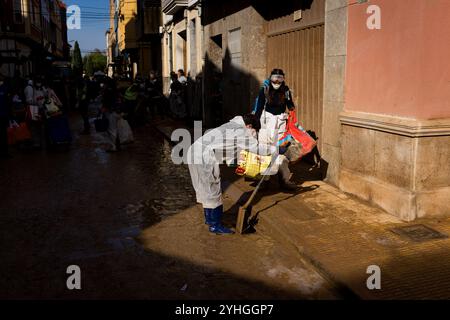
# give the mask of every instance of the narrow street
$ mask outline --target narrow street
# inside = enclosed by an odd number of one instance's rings
[[[187,167],[173,164],[170,158],[171,147],[151,125],[137,129],[135,143],[114,154],[102,151],[100,134],[93,133],[89,136],[79,136],[80,120],[75,114],[71,119],[75,139],[70,151],[26,153],[15,151],[13,159],[1,163],[0,172],[0,213],[1,243],[0,299],[68,299],[107,299],[111,298],[136,299],[272,299],[338,298],[332,286],[301,258],[296,250],[257,233],[244,236],[219,236],[210,234],[204,224],[201,207],[196,204]],[[81,270],[82,290],[69,291],[66,287],[66,270],[69,265],[78,265]]]
[[[355,0],[288,0],[279,2],[243,0],[173,0],[151,1],[123,0],[0,0],[0,300],[46,301],[145,300],[150,316],[169,305],[179,305],[161,310],[179,319],[192,315],[207,315],[210,306],[231,301],[229,315],[258,315],[304,314],[304,300],[428,300],[450,300],[450,64],[446,61],[450,53],[450,0]],[[263,313],[262,299],[274,305],[274,312]],[[313,303],[314,313],[330,310],[336,318],[335,308],[319,308]],[[401,304],[402,313],[412,309]]]

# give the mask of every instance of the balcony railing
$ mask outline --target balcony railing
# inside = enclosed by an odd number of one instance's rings
[[[188,6],[188,0],[162,0],[162,9],[163,13],[170,15],[176,14],[175,13],[179,10],[185,8]]]

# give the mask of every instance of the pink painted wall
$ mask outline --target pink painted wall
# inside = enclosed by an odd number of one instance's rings
[[[420,119],[450,118],[450,0],[371,0],[360,5],[354,0],[349,0],[348,17],[348,35],[345,92],[345,110],[394,115]],[[369,30],[366,25],[366,21],[369,16],[366,12],[367,6],[375,4],[381,8],[381,30]]]

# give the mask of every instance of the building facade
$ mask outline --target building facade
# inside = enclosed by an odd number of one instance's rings
[[[118,17],[117,16],[117,4],[119,3],[114,0],[110,0],[109,3],[110,21],[110,25],[109,29],[105,32],[106,40],[106,44],[107,52],[106,50],[107,60],[107,72],[108,76],[112,77],[116,71],[117,66],[115,59],[118,55],[117,38]]]
[[[161,51],[159,29],[161,22],[161,2],[154,0],[137,0],[133,1],[117,0],[110,0],[110,27],[107,32],[108,56],[108,73],[111,75],[116,73],[120,75],[124,75],[132,79],[138,76],[146,77],[151,70],[161,71]]]
[[[162,70],[162,74],[164,82],[164,91],[168,93],[170,82],[170,72],[176,72],[180,69],[184,70],[189,77],[194,80],[200,75],[203,69],[203,30],[201,22],[201,1],[166,1],[162,0],[162,5],[163,21],[161,30],[162,36],[162,55],[163,59]]]
[[[390,213],[408,221],[425,216],[450,215],[450,91],[450,67],[446,60],[450,53],[450,26],[447,14],[450,10],[450,2],[441,0],[413,1],[400,0],[396,1],[376,0],[364,3],[355,0],[337,1],[328,0],[326,4],[325,44],[325,74],[323,138],[322,145],[324,158],[329,162],[328,180],[343,190],[376,204]]]
[[[202,6],[201,1],[197,0],[183,1],[171,1],[163,0],[161,6],[163,15],[162,18],[161,34],[162,60],[162,70],[163,90],[165,94],[169,94],[170,82],[170,73],[183,70],[188,79],[186,90],[186,104],[188,117],[195,119],[200,119],[204,118],[203,112],[205,109],[203,105],[204,101],[204,78],[203,74],[204,70],[204,56],[202,16]]]
[[[56,61],[67,61],[69,58],[69,46],[67,42],[66,7],[64,3],[58,0],[5,0],[0,3],[0,52],[1,58],[0,73],[9,77],[20,76],[24,77],[33,74],[44,74],[48,72],[50,64]]]
[[[162,49],[160,44],[161,42],[161,38],[159,32],[159,28],[161,25],[161,2],[158,0],[148,0],[144,1],[140,0],[138,3],[138,11],[136,19],[136,38],[138,49],[138,74],[145,77],[148,76],[150,71],[156,71],[161,72],[162,64],[161,53]]]

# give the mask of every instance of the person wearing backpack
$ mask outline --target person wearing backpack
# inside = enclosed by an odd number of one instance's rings
[[[272,145],[278,145],[279,139],[285,135],[288,116],[288,112],[296,109],[292,98],[292,94],[285,82],[284,73],[282,69],[273,69],[269,78],[264,81],[254,105],[253,113],[260,122],[261,127],[259,131],[259,142]],[[297,187],[290,179],[292,175],[288,167],[289,161],[287,157],[283,155],[287,148],[280,148],[280,155],[278,160],[279,166],[278,176],[281,188],[288,190],[295,190]]]

